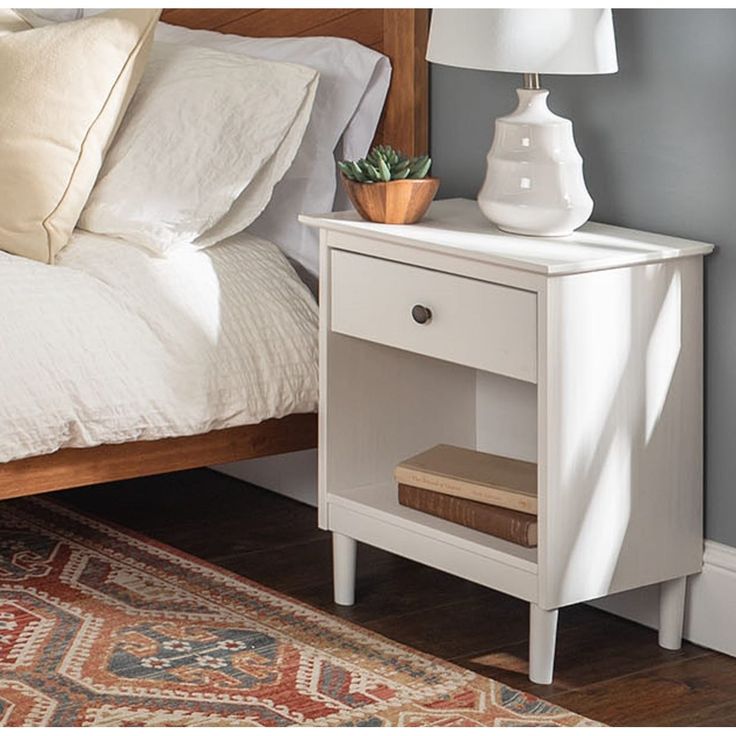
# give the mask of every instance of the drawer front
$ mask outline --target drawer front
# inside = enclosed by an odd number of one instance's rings
[[[332,277],[332,331],[535,383],[537,379],[537,301],[534,293],[490,283],[333,249],[331,253]]]

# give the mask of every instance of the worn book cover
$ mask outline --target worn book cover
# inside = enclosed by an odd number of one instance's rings
[[[410,486],[399,484],[399,500],[400,504],[509,541],[527,547],[537,547],[537,517],[524,513]]]
[[[399,483],[492,505],[537,515],[537,464],[450,445],[440,444],[399,464],[394,471],[395,480]]]

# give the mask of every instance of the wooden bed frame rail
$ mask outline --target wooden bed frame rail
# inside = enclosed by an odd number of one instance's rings
[[[314,448],[317,444],[317,414],[294,414],[280,419],[271,419],[258,424],[213,431],[202,435],[83,448],[66,448],[52,454],[33,457],[0,464],[0,499],[30,495],[57,490],[230,462]]]
[[[429,19],[429,10],[395,9],[166,9],[161,18],[167,23],[245,36],[275,37],[282,36],[336,36],[351,39],[388,55],[392,65],[392,82],[375,141],[388,143],[410,154],[426,153],[428,149],[428,69],[425,56]],[[195,436],[76,449],[63,449],[55,453],[0,464],[0,499],[27,495],[308,449],[317,446],[317,414],[298,414],[257,424],[212,432]]]

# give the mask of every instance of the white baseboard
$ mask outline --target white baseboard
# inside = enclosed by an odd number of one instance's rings
[[[306,450],[292,453],[266,457],[223,465],[213,466],[214,469],[247,482],[313,506],[317,506],[317,450]]]
[[[736,657],[736,548],[706,540],[702,573],[689,577],[687,593],[684,628],[684,638],[691,642]],[[592,605],[653,628],[658,627],[658,585],[618,594],[596,601]]]

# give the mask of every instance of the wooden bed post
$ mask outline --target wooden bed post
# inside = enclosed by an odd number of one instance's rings
[[[425,58],[429,23],[429,10],[401,10],[384,10],[384,28],[383,51],[392,60],[393,70],[392,81],[387,100],[381,138],[386,142],[410,155],[419,155],[429,152],[429,97],[428,64]]]

